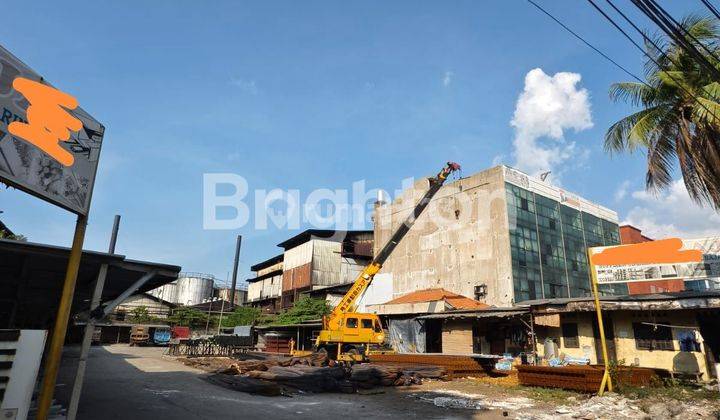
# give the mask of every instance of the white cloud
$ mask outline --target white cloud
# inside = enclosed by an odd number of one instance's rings
[[[619,201],[623,199],[627,196],[628,190],[630,186],[630,181],[626,180],[620,184],[614,195],[615,201]]]
[[[511,124],[515,129],[515,137],[513,143],[515,162],[514,166],[533,175],[552,170],[556,178],[562,171],[561,165],[572,157],[575,164],[577,159],[587,155],[586,151],[576,149],[574,142],[567,142],[564,138],[565,130],[572,129],[576,132],[593,127],[588,91],[577,86],[581,79],[580,73],[559,72],[552,76],[545,74],[542,69],[536,68],[527,73],[523,92],[519,96]]]
[[[642,230],[643,234],[655,239],[667,237],[696,238],[720,235],[720,214],[708,207],[701,207],[692,202],[682,180],[675,180],[667,190],[656,195],[643,190],[632,192],[631,197],[636,203],[627,214],[623,224],[630,224]]]
[[[234,86],[238,87],[241,90],[252,95],[256,95],[259,91],[255,80],[248,80],[240,78],[231,78],[230,83]]]
[[[452,81],[454,76],[454,72],[450,71],[445,71],[442,81],[443,86],[446,87],[450,85]]]

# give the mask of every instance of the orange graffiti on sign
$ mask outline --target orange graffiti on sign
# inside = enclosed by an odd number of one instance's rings
[[[28,123],[14,121],[7,126],[10,133],[33,144],[65,166],[71,166],[74,161],[73,155],[59,145],[59,141],[67,141],[70,137],[70,130],[77,131],[82,128],[82,122],[65,110],[75,109],[78,105],[77,100],[72,96],[46,85],[19,76],[13,80],[13,88],[25,96],[30,104],[26,112]]]
[[[682,240],[678,238],[671,238],[630,245],[607,248],[598,253],[591,256],[593,265],[617,265],[640,264],[664,264],[697,262],[702,262],[703,254],[701,250],[682,250],[683,244]]]

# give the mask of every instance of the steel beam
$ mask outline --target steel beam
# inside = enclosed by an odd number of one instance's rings
[[[92,311],[90,315],[94,318],[103,318],[115,309],[119,305],[146,283],[158,274],[158,270],[154,270],[144,275],[134,283],[120,295],[115,299],[106,305],[99,311]]]

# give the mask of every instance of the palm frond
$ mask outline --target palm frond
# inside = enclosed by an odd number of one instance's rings
[[[679,23],[686,31],[696,39],[700,41],[712,41],[716,40],[718,29],[718,20],[704,15],[690,14],[682,18]]]
[[[622,82],[612,84],[609,91],[610,98],[615,102],[621,101],[630,103],[635,106],[650,106],[654,104],[658,96],[658,91],[642,83],[636,82]]]
[[[605,136],[605,140],[604,147],[605,151],[611,154],[617,152],[627,151],[632,152],[641,147],[647,147],[662,133],[659,130],[659,124],[667,118],[671,110],[665,105],[660,105],[642,110],[628,116],[618,121],[609,128]]]
[[[697,95],[695,105],[692,110],[693,120],[696,123],[703,122],[714,126],[720,129],[720,103]]]

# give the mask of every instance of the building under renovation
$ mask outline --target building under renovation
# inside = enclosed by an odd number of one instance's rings
[[[419,290],[439,288],[478,300],[492,306],[507,307],[527,300],[589,296],[591,292],[586,252],[588,247],[619,244],[618,217],[614,211],[506,166],[498,166],[446,184],[433,199],[428,207],[385,264],[377,280],[391,281],[393,294],[388,300]],[[408,214],[428,187],[428,179],[422,179],[391,203],[378,205],[375,214],[375,247],[376,253]],[[626,293],[626,286],[605,286],[606,294]]]

